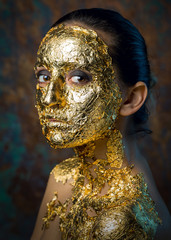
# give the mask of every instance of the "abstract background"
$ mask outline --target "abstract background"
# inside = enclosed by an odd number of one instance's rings
[[[111,9],[118,11],[132,22],[140,31],[146,40],[152,69],[158,79],[158,83],[156,87],[156,98],[157,100],[156,109],[151,115],[151,127],[153,134],[144,138],[141,142],[141,148],[150,165],[158,188],[170,211],[171,209],[171,185],[171,113],[171,87],[170,78],[171,74],[170,70],[171,62],[170,40],[171,34],[171,1],[167,0],[146,0],[142,1],[132,0],[63,0],[0,0],[0,57],[1,61],[0,68],[0,213],[0,239],[13,240],[29,239],[32,232],[36,217],[45,188],[49,172],[56,164],[70,155],[71,150],[55,150],[51,149],[42,135],[36,110],[35,109],[35,79],[33,69],[36,58],[36,51],[41,40],[52,24],[60,17],[66,13],[79,8],[86,8],[99,7]]]

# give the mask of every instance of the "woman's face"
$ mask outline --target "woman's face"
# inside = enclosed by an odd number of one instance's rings
[[[121,102],[121,96],[118,85],[114,82],[114,72],[112,64],[112,60],[108,53],[106,45],[97,35],[94,31],[76,26],[68,26],[60,25],[51,29],[47,34],[40,45],[37,56],[37,60],[35,68],[36,74],[38,80],[37,87],[37,108],[43,132],[52,147],[73,147],[85,144],[85,143],[96,140],[104,136],[114,124]]]

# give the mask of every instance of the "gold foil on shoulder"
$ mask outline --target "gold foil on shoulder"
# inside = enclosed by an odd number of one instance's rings
[[[98,240],[104,239],[102,240],[113,239],[118,240],[122,239],[126,240],[131,239],[135,239],[135,235],[137,240],[138,239],[147,239],[147,235],[143,230],[141,226],[136,222],[135,215],[134,215],[129,207],[121,206],[117,206],[114,208],[103,211],[102,212],[98,217],[95,224],[94,225],[92,233],[92,239],[100,239]]]
[[[144,180],[143,174],[139,173],[133,177],[132,172],[133,166],[129,166],[118,169],[114,169],[110,166],[113,162],[115,168],[120,167],[124,157],[123,146],[121,140],[121,135],[119,131],[115,130],[110,135],[107,144],[107,159],[95,159],[91,162],[84,161],[87,151],[87,147],[85,151],[85,156],[83,156],[84,148],[77,150],[77,157],[74,161],[79,161],[76,165],[81,162],[75,175],[71,176],[74,180],[72,198],[66,200],[65,204],[61,205],[58,201],[57,197],[49,203],[46,217],[44,219],[44,228],[48,227],[54,213],[56,217],[58,216],[60,220],[60,228],[63,235],[63,239],[82,240],[97,239],[101,240],[116,239],[147,239],[149,240],[154,238],[158,224],[160,223],[160,220],[154,206],[154,203],[151,198],[148,191],[147,185]],[[58,176],[67,175],[70,169],[74,169],[66,166],[59,169]],[[122,158],[118,160],[116,165],[116,153],[114,154],[112,146],[108,145],[115,143],[115,150],[117,153],[117,159]],[[92,168],[96,174],[96,177],[92,173]],[[68,203],[70,203],[70,207],[68,209]],[[69,162],[73,160],[70,158]]]
[[[71,158],[67,159],[55,166],[51,172],[51,174],[53,174],[56,181],[57,182],[61,182],[66,183],[66,181],[72,178],[74,179],[74,176],[79,174],[79,170],[81,166],[83,163],[80,158],[75,157],[73,158]]]

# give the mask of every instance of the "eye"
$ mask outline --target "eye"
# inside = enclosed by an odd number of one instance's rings
[[[39,83],[43,83],[51,79],[50,78],[50,77],[46,75],[39,75],[38,79]]]
[[[73,82],[71,83],[79,84],[79,83],[84,81],[84,78],[80,76],[74,76],[72,77],[68,80]]]
[[[47,70],[41,70],[36,73],[36,77],[38,81],[40,87],[44,87],[48,84],[46,83],[49,83],[51,76],[50,72]]]
[[[67,83],[70,85],[84,85],[91,81],[92,79],[91,75],[81,70],[75,70],[71,72],[70,71],[67,77],[66,78]]]

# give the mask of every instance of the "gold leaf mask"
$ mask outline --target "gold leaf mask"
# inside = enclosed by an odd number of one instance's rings
[[[66,26],[62,24],[53,28],[46,34],[39,47],[35,69],[42,67],[47,70],[50,74],[49,80],[42,86],[39,82],[37,85],[37,103],[36,105],[44,134],[52,147],[56,148],[61,147],[72,147],[79,146],[98,139],[105,135],[114,125],[121,103],[121,94],[119,88],[114,79],[115,77],[112,63],[112,59],[108,53],[108,47],[97,35],[95,31],[77,26]]]

